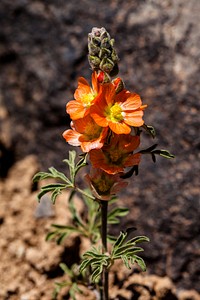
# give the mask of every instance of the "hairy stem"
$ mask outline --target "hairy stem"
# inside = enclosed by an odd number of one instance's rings
[[[101,230],[102,248],[102,253],[108,252],[107,251],[107,220],[108,202],[106,201],[101,201]],[[109,272],[107,268],[105,267],[104,267],[102,276],[103,294],[102,300],[109,300],[109,292],[108,294],[109,288],[108,280],[109,276]]]

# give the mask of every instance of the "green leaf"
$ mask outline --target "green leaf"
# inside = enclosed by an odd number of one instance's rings
[[[101,254],[91,251],[93,250],[89,251],[91,250],[87,251],[88,252],[84,253],[83,257],[91,257],[99,259],[106,257],[108,257],[103,254]]]
[[[156,135],[156,132],[153,126],[148,125],[144,124],[143,125],[142,127],[145,129],[148,134],[150,134],[154,139]]]
[[[56,282],[54,283],[56,287],[55,288],[52,295],[52,299],[55,300],[56,300],[58,295],[62,288],[67,286],[70,285],[66,282],[64,282],[58,283],[60,282]]]
[[[113,195],[109,201],[109,203],[110,205],[117,202],[118,201],[118,197],[115,195]]]
[[[144,154],[148,154],[152,152],[158,145],[159,144],[155,144],[151,146],[146,149],[144,149],[138,152]]]
[[[115,224],[119,223],[119,220],[116,218],[122,217],[127,215],[129,211],[130,210],[126,208],[122,208],[118,207],[116,208],[115,208],[110,212],[108,214],[108,224]]]
[[[82,233],[82,232],[79,228],[72,226],[66,226],[55,224],[50,225],[54,228],[56,228],[56,230],[48,233],[46,237],[46,241],[51,240],[57,238],[57,244],[61,244],[64,239],[68,237],[73,233]]]
[[[53,237],[54,239],[57,234],[57,233],[55,230],[54,232],[50,232],[46,235],[46,239],[44,240],[48,241],[53,239]]]
[[[57,197],[57,196],[61,194],[62,193],[61,190],[63,189],[57,188],[52,192],[51,199],[51,200],[54,205]]]
[[[98,282],[101,274],[103,271],[103,264],[101,264],[92,272],[91,279],[93,282]]]
[[[81,264],[80,267],[80,272],[82,273],[84,270],[85,269],[90,265],[91,265],[95,262],[99,262],[99,258],[97,261],[97,258],[93,258],[91,259],[84,259]]]
[[[127,234],[128,233],[120,232],[120,234],[115,243],[113,246],[113,251],[122,245],[126,238]]]
[[[64,231],[68,230],[72,230],[77,229],[73,226],[67,225],[54,224],[51,224],[51,226],[57,229],[64,230]]]
[[[80,159],[76,165],[75,170],[75,177],[76,175],[81,168],[87,165],[87,154],[83,154],[85,155]]]
[[[71,300],[76,300],[76,296],[75,298],[76,293],[83,294],[83,291],[79,288],[77,283],[75,281],[72,285],[72,286],[69,291],[70,297],[73,299]]]
[[[129,269],[131,269],[129,262],[129,260],[127,256],[126,255],[122,255],[121,258],[125,266]]]
[[[149,242],[150,241],[148,237],[144,236],[138,236],[134,237],[128,241],[128,243],[135,244],[141,242]]]
[[[68,274],[71,278],[73,275],[73,271],[72,273],[71,269],[69,269],[67,265],[64,263],[60,263],[59,265],[62,270],[63,270],[65,274]]]
[[[43,196],[47,193],[50,192],[52,192],[51,196],[51,200],[53,203],[54,204],[56,199],[59,194],[61,194],[62,190],[67,188],[67,185],[66,184],[56,183],[54,184],[49,184],[42,187],[40,192],[38,193],[37,197],[40,202],[40,200],[42,197]]]
[[[170,159],[176,157],[167,150],[162,149],[160,150],[154,150],[157,146],[157,144],[154,144],[154,145],[146,149],[140,151],[139,153],[146,154],[151,154],[153,162],[156,162],[156,157],[155,155],[157,154],[163,157]]]
[[[113,257],[121,255],[128,253],[133,253],[145,251],[140,247],[135,247],[131,244],[126,243],[125,245],[120,247],[115,251],[114,250]]]
[[[66,189],[67,185],[65,184],[53,184],[51,185],[47,185],[42,187],[40,192],[39,192],[37,196],[39,202],[41,200],[42,196],[44,196],[46,193],[51,192],[52,192],[51,199],[54,205],[57,196],[60,194],[63,189]]]
[[[70,186],[74,186],[73,185],[69,179],[62,173],[58,171],[53,167],[51,167],[50,169],[49,167],[49,172],[38,172],[33,178],[33,182],[37,182],[41,180],[43,180],[49,178],[53,178],[60,179],[65,182]]]
[[[170,159],[176,157],[168,151],[163,149],[160,150],[156,150],[152,151],[152,153],[157,154],[163,157]]]
[[[65,233],[64,233],[60,234],[60,235],[57,239],[57,243],[59,246],[68,235],[69,237],[69,234]]]
[[[66,163],[67,163],[69,167],[70,174],[70,178],[73,184],[75,180],[75,165],[76,151],[74,150],[71,151],[69,151],[69,159],[66,159],[62,161]]]
[[[142,271],[146,271],[146,265],[143,259],[140,257],[136,255],[134,255],[134,258],[135,260],[142,270]]]

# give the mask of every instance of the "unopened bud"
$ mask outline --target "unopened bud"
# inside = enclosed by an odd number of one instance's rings
[[[94,69],[98,69],[101,61],[100,60],[97,56],[94,56],[90,55],[89,58],[90,62],[94,68]]]
[[[101,70],[97,76],[97,79],[99,83],[109,83],[111,81],[110,76],[106,73],[102,71]]]
[[[121,78],[117,77],[119,78],[117,78],[112,81],[115,87],[116,94],[120,93],[124,88],[124,83]]]
[[[110,35],[109,34],[106,30],[105,28],[101,28],[93,27],[92,32],[88,34],[88,46],[89,54],[88,56],[89,62],[93,70],[98,71],[102,71],[108,75],[107,78],[110,78],[110,76],[116,76],[118,72],[118,61],[119,61],[118,57],[114,48],[114,39],[111,39]]]
[[[102,59],[105,57],[105,58],[110,56],[111,55],[111,51],[110,50],[105,48],[101,48],[100,52],[99,53],[99,58]]]
[[[103,59],[100,64],[100,69],[109,74],[112,70],[114,66],[114,63],[108,58],[103,58]]]
[[[94,56],[99,54],[100,50],[101,49],[92,43],[91,43],[87,46],[89,47],[89,51],[90,55]]]

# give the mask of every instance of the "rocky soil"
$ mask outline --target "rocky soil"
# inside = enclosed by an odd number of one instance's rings
[[[199,91],[200,27],[199,22],[200,0],[176,0],[94,1],[90,0],[74,1],[61,1],[1,0],[0,5],[0,172],[1,176],[0,240],[0,299],[18,299],[23,300],[50,299],[54,283],[64,276],[58,266],[59,262],[64,261],[70,265],[73,259],[78,260],[83,242],[76,238],[66,242],[61,247],[45,240],[45,236],[49,229],[51,223],[67,223],[71,220],[67,210],[66,194],[62,197],[52,209],[47,198],[40,209],[36,201],[37,187],[32,185],[31,179],[35,172],[53,166],[64,171],[62,160],[68,156],[69,147],[62,138],[62,132],[70,125],[65,110],[67,101],[72,99],[78,76],[83,76],[90,80],[91,71],[87,59],[87,35],[94,26],[105,27],[116,40],[116,46],[120,59],[120,75],[125,82],[127,88],[140,94],[144,103],[149,104],[145,116],[145,122],[156,127],[157,137],[155,141],[146,136],[143,137],[142,145],[150,145],[158,141],[160,148],[167,148],[177,157],[173,160],[158,159],[156,164],[151,163],[150,157],[144,157],[139,170],[139,176],[134,177],[128,188],[120,197],[120,204],[130,208],[130,213],[122,224],[111,229],[116,235],[121,230],[134,225],[137,229],[137,235],[147,235],[151,241],[145,248],[143,256],[149,269],[146,275],[138,274],[137,270],[130,276],[122,272],[123,278],[114,279],[111,295],[113,299],[200,299],[200,225],[199,150],[200,146],[199,131]],[[67,299],[67,291],[62,299]],[[121,287],[120,293],[116,286]]]

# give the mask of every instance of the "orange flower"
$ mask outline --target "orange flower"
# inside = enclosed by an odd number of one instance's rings
[[[78,87],[74,94],[74,98],[77,100],[72,100],[68,102],[66,106],[66,110],[72,120],[76,120],[82,118],[89,113],[89,109],[90,107],[97,99],[98,94],[99,90],[99,83],[97,79],[97,73],[93,71],[92,78],[92,87],[91,87],[86,79],[82,77],[79,78],[78,83]]]
[[[93,149],[99,149],[104,146],[104,141],[107,135],[108,128],[103,128],[96,124],[92,118],[88,115],[85,117],[71,122],[71,125],[72,129],[66,130],[63,134],[63,136],[67,142],[71,145],[76,146],[81,146],[82,151],[84,152],[88,152]]]
[[[112,137],[109,145],[106,145],[102,148],[98,150],[92,150],[90,153],[90,160],[93,167],[101,169],[110,174],[116,174],[120,172],[123,172],[126,167],[131,167],[140,163],[141,154],[139,153],[133,154],[133,151],[139,146],[140,140],[139,136],[135,136],[122,134],[123,135],[115,135]]]
[[[130,93],[130,92],[124,89],[116,94],[116,85],[112,83],[102,85],[102,92],[100,96],[91,109],[90,113],[92,117],[99,126],[105,127],[109,126],[111,130],[117,134],[130,134],[131,130],[130,126],[140,127],[145,123],[142,119],[143,113],[144,108],[145,109],[146,105],[142,105],[141,99],[139,95],[134,93]]]
[[[95,197],[101,200],[110,200],[112,195],[113,195],[119,192],[120,190],[128,185],[128,182],[122,180],[124,179],[120,178],[120,174],[112,175],[108,174],[103,171],[99,169],[91,169],[90,174],[91,175],[87,174],[85,178],[90,187],[92,192]]]

